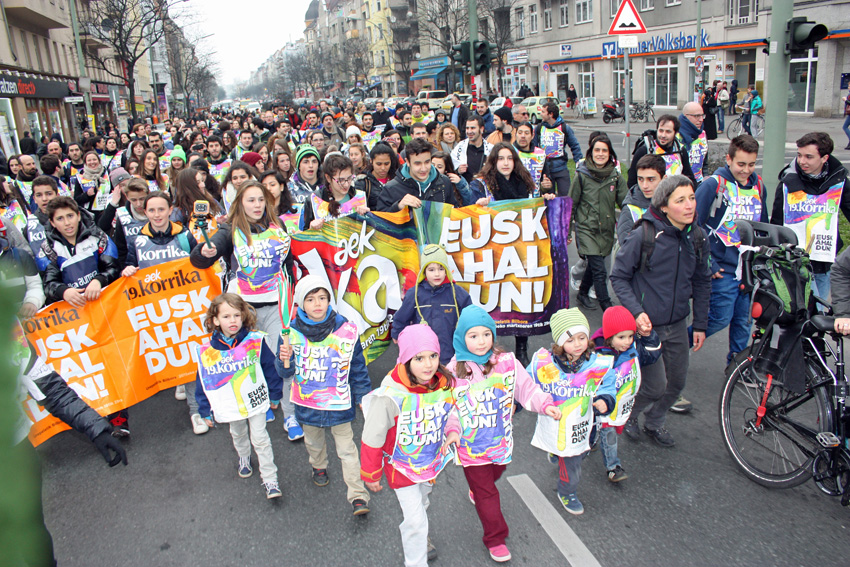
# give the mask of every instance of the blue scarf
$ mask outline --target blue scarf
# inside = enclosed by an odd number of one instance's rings
[[[470,352],[466,346],[465,337],[466,333],[473,327],[482,326],[489,328],[493,335],[494,343],[496,338],[496,326],[494,320],[482,307],[471,305],[462,310],[453,337],[453,345],[455,352],[455,357],[457,362],[470,361],[482,365],[486,364],[489,360],[492,353],[492,349],[483,355],[476,355]]]
[[[690,145],[700,134],[703,130],[693,124],[684,114],[680,114],[679,118],[680,124],[680,129],[679,131],[686,145]]]

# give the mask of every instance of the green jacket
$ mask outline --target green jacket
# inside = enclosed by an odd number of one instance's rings
[[[575,234],[578,250],[581,255],[606,256],[610,254],[616,239],[615,228],[617,218],[616,209],[620,208],[628,192],[628,187],[617,166],[604,179],[599,180],[590,172],[584,160],[577,165],[576,176],[570,187],[569,195],[573,201],[571,223],[571,231]]]

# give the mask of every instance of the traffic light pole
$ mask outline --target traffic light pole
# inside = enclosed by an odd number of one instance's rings
[[[765,107],[765,123],[762,177],[768,190],[773,190],[776,186],[777,176],[785,164],[785,143],[787,130],[788,84],[790,54],[786,53],[786,41],[792,41],[786,37],[787,23],[793,13],[793,0],[773,0],[768,60],[768,75],[763,94]]]
[[[471,63],[470,65],[471,73],[471,83],[475,81],[474,44],[474,42],[478,40],[478,28],[477,5],[477,0],[468,0],[469,33],[469,51]]]

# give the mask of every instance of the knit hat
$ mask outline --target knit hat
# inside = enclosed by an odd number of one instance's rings
[[[494,344],[496,337],[496,326],[494,321],[490,315],[481,307],[474,305],[470,305],[463,309],[460,314],[453,337],[453,345],[455,352],[455,357],[458,362],[465,361],[475,362],[482,365],[487,363],[492,353],[492,350],[480,356],[472,354],[468,349],[465,340],[465,335],[471,328],[479,326],[484,326],[490,329],[493,335]]]
[[[242,155],[241,160],[242,161],[255,168],[258,162],[262,160],[262,156],[256,152],[247,152]]]
[[[612,306],[605,310],[603,314],[602,323],[603,335],[606,340],[621,332],[628,331],[636,332],[636,320],[629,310],[622,306]]]
[[[512,123],[512,112],[510,108],[502,106],[494,112],[494,115],[499,117],[503,121],[508,123]]]
[[[315,275],[310,274],[303,277],[299,280],[295,288],[293,296],[294,303],[301,307],[307,295],[311,292],[317,289],[325,289],[328,293],[329,297],[332,297],[332,292],[329,285],[326,280]]]
[[[324,121],[325,117],[329,116],[333,118],[333,114],[332,114],[329,112],[325,112],[321,114],[320,121]]]
[[[443,247],[436,244],[427,244],[424,248],[420,257],[420,268],[417,280],[417,284],[425,279],[425,268],[430,264],[434,263],[438,264],[444,268],[447,276],[447,280],[452,281],[452,277],[448,262],[448,257]]]
[[[362,138],[362,133],[359,127],[355,125],[350,125],[345,132],[346,142],[350,136],[357,136]]]
[[[132,176],[123,168],[120,167],[115,169],[110,173],[109,177],[112,187],[117,187],[121,183],[127,180],[132,179]]]
[[[186,163],[186,156],[185,152],[181,146],[177,145],[170,153],[170,157],[169,161],[174,158],[179,158],[183,160],[184,164]]]
[[[559,346],[563,346],[567,339],[580,333],[584,333],[590,338],[589,324],[585,316],[578,308],[571,308],[569,309],[562,309],[553,314],[550,320],[550,326],[554,342]]]
[[[303,159],[308,156],[311,155],[317,159],[317,161],[321,162],[321,158],[318,150],[314,146],[307,144],[301,144],[296,152],[295,163],[295,171],[299,171],[300,164]]]
[[[429,325],[421,324],[416,324],[405,327],[398,336],[398,342],[399,352],[397,363],[402,364],[406,363],[418,354],[422,352],[431,351],[440,354],[440,345],[438,337]]]

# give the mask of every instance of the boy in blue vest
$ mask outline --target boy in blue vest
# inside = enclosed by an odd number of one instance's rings
[[[298,307],[296,316],[291,324],[289,345],[281,343],[280,360],[292,359],[289,369],[276,360],[278,373],[284,378],[293,376],[291,399],[295,407],[295,414],[304,431],[305,446],[308,452],[314,485],[322,487],[329,485],[325,429],[329,428],[334,438],[337,453],[342,463],[343,478],[348,488],[347,499],[352,504],[354,516],[368,514],[369,495],[360,474],[360,461],[351,425],[355,417],[355,407],[372,388],[356,327],[330,307],[332,292],[325,279],[314,275],[306,275],[299,280],[294,292],[294,302]]]

